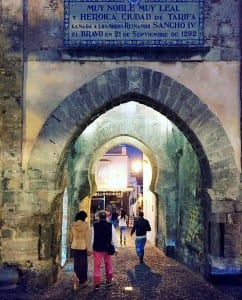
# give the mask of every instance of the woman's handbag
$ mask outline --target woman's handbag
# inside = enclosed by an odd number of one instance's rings
[[[111,243],[107,245],[107,251],[108,255],[114,255],[115,253],[115,248]]]

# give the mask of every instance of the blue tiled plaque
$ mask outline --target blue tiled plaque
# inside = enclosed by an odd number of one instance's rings
[[[204,7],[203,0],[122,0],[64,0],[64,46],[84,48],[90,47],[123,48],[158,47],[202,47],[204,42],[203,37],[204,26],[203,19]]]

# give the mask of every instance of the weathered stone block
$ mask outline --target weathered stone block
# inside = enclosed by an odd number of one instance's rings
[[[169,92],[170,88],[162,85],[160,88],[159,93],[158,99],[159,98],[161,103],[165,102],[167,97],[169,94]]]
[[[16,196],[17,196],[15,192],[11,191],[3,191],[2,198],[3,205],[8,203],[12,204],[15,203]]]
[[[54,190],[55,186],[55,184],[56,183],[47,181],[39,180],[31,180],[29,183],[29,188],[32,190],[36,190],[34,191],[41,190]],[[50,172],[47,173],[50,174]]]
[[[125,78],[119,76],[120,73],[125,72],[125,74],[127,73],[127,69],[124,70],[123,68],[119,69],[113,69],[106,72],[105,73],[106,80],[109,87],[110,93],[111,94],[113,99],[118,98],[122,92],[123,86],[126,86],[126,75]],[[97,104],[101,104],[100,100],[102,101],[105,99],[100,99],[99,93],[98,89],[95,88],[95,84],[94,86],[90,86],[89,90],[91,90],[92,88],[93,99],[95,99]],[[117,82],[117,77],[119,81],[119,84],[113,84],[116,80]]]
[[[179,95],[173,95],[173,91],[171,88],[169,91],[169,94],[165,102],[166,102],[167,106],[169,104],[167,103],[172,103],[172,110],[173,110],[177,113],[179,112],[182,105],[182,101],[180,101],[179,97],[181,96]],[[182,89],[180,92],[181,95],[182,91]]]
[[[70,124],[74,124],[74,122],[78,123],[78,120],[79,122],[81,116],[80,111],[78,108],[77,110],[73,97],[69,97],[68,100],[70,101],[66,101],[63,103],[58,111],[58,114],[62,114],[63,115],[60,119],[65,122],[71,117]],[[58,116],[56,113],[53,115]]]
[[[227,216],[227,223],[232,224],[241,224],[242,220],[242,213],[228,213]]]
[[[151,87],[149,92],[149,96],[155,99],[157,99],[157,97],[159,93],[159,91],[163,77],[163,74],[159,72],[155,72],[155,70],[152,75],[151,83]]]
[[[16,261],[29,260],[34,259],[38,259],[38,239],[34,238],[33,239],[7,240],[3,240],[2,247],[2,259],[5,261],[9,261],[11,262]]]
[[[79,121],[78,123],[82,121],[88,114],[88,109],[86,106],[86,99],[84,99],[83,95],[80,94],[80,90],[78,89],[79,90],[75,90],[70,96],[66,98],[66,101],[69,102],[70,100],[72,108],[73,107],[77,109],[76,110],[79,115]]]
[[[2,259],[5,261],[11,262],[15,262],[31,260],[37,260],[38,258],[38,253],[35,251],[27,251],[27,250],[23,252],[24,251],[17,251],[9,249],[8,251],[2,251]]]
[[[133,67],[135,68],[128,68],[127,71],[128,78],[127,79],[127,87],[129,92],[133,92],[135,91],[137,92],[142,90],[142,81],[140,79],[142,76],[142,72],[143,70],[137,67]],[[149,89],[150,91],[150,87],[149,85]]]
[[[93,80],[93,81],[87,84],[87,86],[86,86],[89,93],[89,97],[88,102],[87,104],[86,102],[86,107],[87,105],[89,110],[92,106],[95,107],[99,104],[100,104],[100,96],[98,87],[97,82],[97,80]],[[110,84],[109,89],[112,89],[110,88],[114,86]],[[112,91],[115,90],[114,88]],[[90,103],[91,101],[91,104],[88,103]],[[77,118],[76,120],[78,121]]]
[[[180,101],[180,96],[182,92],[182,86],[176,82],[173,82],[173,83],[169,90],[169,94],[167,96],[165,101],[163,102],[171,108],[176,107],[176,111],[179,111],[179,109],[182,104]]]
[[[225,258],[232,257],[238,257],[240,255],[241,247],[242,246],[239,245],[235,246],[225,246],[224,249],[224,256]]]
[[[226,213],[222,213],[222,212],[220,213],[210,213],[208,217],[209,221],[213,223],[225,223],[226,221]]]
[[[238,188],[239,187],[235,187],[233,188],[228,188],[225,193],[225,195],[224,193],[225,198],[230,199],[234,199],[236,200],[240,198],[240,192]]]
[[[227,158],[226,158],[217,162],[214,162],[212,165],[214,171],[214,176],[216,175],[215,170],[217,170],[221,172],[226,171],[228,169],[230,169],[230,165],[233,165],[234,161],[234,159],[233,157],[229,157]],[[213,143],[213,150],[215,147],[215,149],[219,147],[222,149],[224,147],[223,143],[229,144],[227,137],[223,139],[222,142]]]
[[[4,177],[9,179],[11,178],[15,178],[20,176],[21,174],[22,176],[22,170],[17,167],[13,168],[15,169],[6,169],[4,172],[3,178]]]
[[[171,86],[171,85],[173,81],[171,77],[165,76],[164,77],[162,83],[164,86]]]
[[[23,215],[24,216],[26,217],[26,214],[32,215],[31,214],[34,203],[36,203],[37,202],[36,197],[36,195],[34,191],[32,192],[34,193],[24,193],[23,197],[22,197],[20,202],[18,204],[18,212],[21,219]]]
[[[225,234],[224,237],[224,243],[225,247],[228,246],[235,246],[240,244],[240,235]]]
[[[239,212],[242,212],[242,201],[240,200],[234,202],[235,206],[235,210]]]
[[[1,235],[2,233],[2,238],[5,239],[7,239],[12,238],[13,234],[12,230],[7,229],[3,229]]]
[[[48,191],[44,190],[45,191],[41,190],[43,191],[36,191],[35,196],[36,196],[36,200],[39,202],[46,202],[48,199]]]
[[[228,168],[228,165],[225,164],[223,168],[219,169],[215,172],[213,172],[214,181],[215,180],[220,180],[224,178],[227,178],[231,180],[231,186],[234,183],[235,186],[238,187],[238,183],[237,181],[239,177],[238,171],[236,168],[232,169],[233,168]],[[222,153],[219,154],[219,156],[217,156],[217,151],[210,156],[214,159],[215,162],[217,160],[214,158],[218,158],[218,160],[224,159],[224,157]],[[227,160],[226,162],[228,162]]]
[[[211,211],[214,213],[225,213],[234,212],[234,201],[228,200],[224,200],[218,201],[215,200],[211,201]]]
[[[192,107],[191,107],[186,103],[184,103],[181,108],[179,112],[180,117],[186,122],[190,123],[192,119],[193,119],[191,113],[192,115]]]
[[[8,186],[6,187],[10,190],[16,190],[20,189],[21,185],[21,179],[10,179],[8,182]]]
[[[151,83],[152,74],[153,74],[152,70],[148,69],[144,69],[142,73],[142,84],[141,93],[146,94],[148,90],[149,91],[151,85],[150,81]]]
[[[240,231],[240,225],[238,224],[224,224],[224,230],[225,234],[234,235],[239,235]]]
[[[112,75],[114,78],[116,73],[117,75],[116,79],[117,78],[119,78],[119,83],[118,87],[116,86],[115,86],[117,89],[120,95],[121,92],[122,94],[122,89],[127,86],[126,81],[127,83],[127,68],[125,67],[121,67],[115,70],[112,70]]]
[[[16,211],[16,206],[17,205],[13,204],[6,203],[4,206],[3,211],[7,213],[15,213]]]
[[[207,111],[207,105],[200,101],[201,102],[198,102],[196,106],[194,108],[193,112],[194,118],[190,125],[191,127],[192,128],[196,129],[195,128],[199,127],[201,120],[200,118],[203,113]]]
[[[38,250],[38,239],[36,238],[32,238],[34,239],[27,239],[11,240],[7,240],[3,242],[3,248],[5,251],[9,251],[11,248],[11,251],[24,251],[22,252],[29,251],[34,251]]]
[[[49,214],[51,213],[51,209],[52,209],[51,203],[47,202],[43,202],[39,205],[40,211],[41,213],[47,215],[45,214]]]
[[[28,173],[29,179],[40,179],[41,177],[41,171],[37,169],[28,169]]]

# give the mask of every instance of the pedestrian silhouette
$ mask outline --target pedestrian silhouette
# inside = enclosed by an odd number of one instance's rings
[[[92,254],[91,248],[90,233],[89,224],[84,220],[87,218],[87,214],[85,211],[81,211],[76,214],[75,221],[72,225],[71,230],[70,240],[71,244],[71,249],[73,254],[74,260],[74,291],[79,287],[86,287],[88,283],[87,279],[88,263],[87,256]]]
[[[122,209],[121,214],[118,218],[119,222],[120,236],[120,246],[124,245],[125,247],[126,243],[126,233],[127,229],[128,217],[125,211],[123,210]]]
[[[112,260],[110,255],[108,252],[108,247],[111,243],[115,248],[116,255],[117,255],[118,249],[117,238],[115,229],[111,223],[107,222],[107,218],[106,211],[99,211],[99,222],[94,223],[92,233],[93,257],[94,261],[93,262],[94,267],[93,272],[93,281],[95,289],[99,289],[101,281],[101,269],[102,259],[104,262],[106,274],[106,286],[110,286],[112,283],[113,273],[112,264]]]
[[[148,220],[146,219],[144,219],[144,214],[141,210],[141,212],[139,212],[139,217],[135,219],[131,232],[131,237],[134,232],[136,233],[136,235],[135,244],[137,256],[139,257],[140,261],[140,263],[143,263],[144,252],[144,248],[147,240],[146,235],[147,231],[151,231],[151,228]]]

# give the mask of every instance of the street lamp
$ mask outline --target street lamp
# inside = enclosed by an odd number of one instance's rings
[[[136,173],[139,173],[142,169],[142,164],[140,160],[136,160],[134,161],[133,161],[131,166],[132,170]]]

